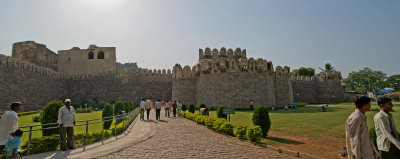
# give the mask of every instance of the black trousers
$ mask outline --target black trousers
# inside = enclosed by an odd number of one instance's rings
[[[156,120],[159,120],[160,118],[160,113],[161,109],[156,109]]]
[[[149,120],[150,110],[152,109],[146,109],[147,111],[147,120]]]
[[[399,159],[400,157],[400,150],[393,144],[391,144],[390,147],[389,152],[381,151],[380,150],[380,154],[382,158],[383,159]]]
[[[173,108],[173,114],[175,118],[176,116],[176,108]]]

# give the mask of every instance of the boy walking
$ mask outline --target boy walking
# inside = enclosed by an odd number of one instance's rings
[[[6,142],[5,146],[7,150],[7,159],[20,159],[20,145],[22,141],[21,136],[22,138],[23,132],[23,131],[19,129],[17,130],[16,130],[14,134],[15,136]]]

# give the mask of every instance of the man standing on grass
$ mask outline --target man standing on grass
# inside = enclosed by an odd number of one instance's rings
[[[355,100],[356,109],[347,119],[345,128],[346,132],[346,144],[348,156],[349,158],[364,159],[375,159],[380,157],[373,143],[370,138],[370,135],[366,120],[366,116],[365,113],[370,110],[371,107],[370,98],[365,96],[361,96]]]
[[[74,128],[76,119],[75,115],[75,111],[73,107],[71,106],[70,105],[71,101],[70,99],[66,99],[65,102],[65,106],[61,107],[58,112],[58,121],[60,133],[60,149],[64,151],[67,151],[67,145],[69,149],[74,149]],[[67,144],[66,141],[66,137],[67,139]]]
[[[11,104],[11,111],[9,111],[3,114],[0,120],[0,156],[3,151],[5,147],[6,142],[11,138],[14,137],[14,133],[18,128],[18,114],[17,114],[20,110],[22,108],[20,108],[22,104],[19,102],[15,102]]]
[[[400,158],[400,143],[398,133],[391,113],[393,105],[391,100],[392,99],[383,97],[378,99],[378,104],[381,110],[374,117],[375,127],[377,138],[377,143],[378,149],[382,158],[383,159],[393,159]]]

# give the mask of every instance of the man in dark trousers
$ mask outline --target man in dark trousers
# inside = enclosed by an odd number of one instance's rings
[[[65,101],[65,105],[59,109],[58,114],[58,121],[60,132],[60,149],[64,151],[67,151],[67,145],[69,149],[74,149],[74,128],[76,119],[75,115],[75,111],[73,107],[71,106],[70,105],[71,101],[70,99],[66,99]],[[66,143],[66,139],[67,137],[67,141]]]

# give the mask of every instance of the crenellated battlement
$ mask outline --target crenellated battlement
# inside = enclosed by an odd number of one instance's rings
[[[336,80],[340,81],[342,78],[341,72],[339,71],[329,71],[327,72],[320,72],[320,73],[310,77],[308,76],[291,76],[291,80],[294,81],[314,81],[318,80],[322,81],[327,80]]]
[[[228,50],[224,47],[223,47],[219,50],[215,48],[211,50],[211,49],[207,47],[203,52],[203,49],[199,49],[199,59],[210,59],[214,58],[214,59],[222,57],[225,58],[246,58],[246,49],[241,50],[241,48],[237,48],[234,50],[230,48]]]

